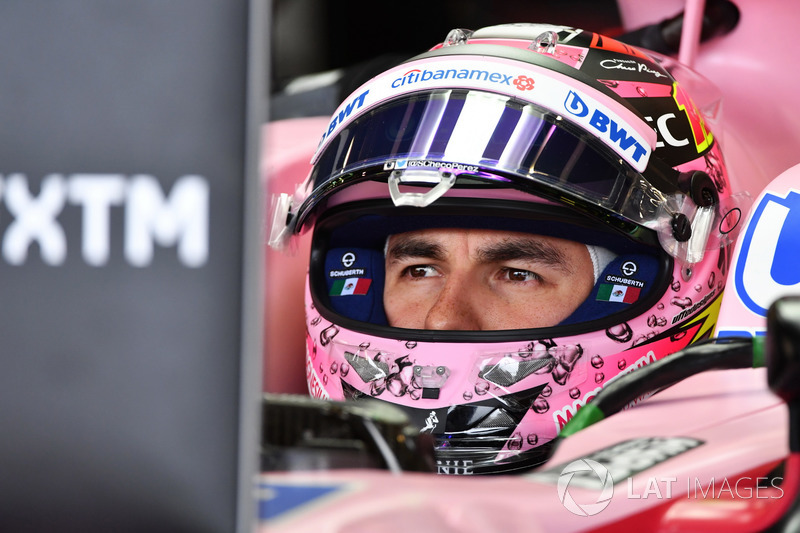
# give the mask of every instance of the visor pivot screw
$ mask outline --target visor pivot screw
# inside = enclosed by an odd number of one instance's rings
[[[719,198],[713,181],[708,174],[702,171],[695,171],[681,173],[678,178],[679,187],[700,207],[709,207],[719,203]]]
[[[436,369],[436,373],[439,375],[443,375],[445,374],[447,369],[443,366],[438,366]]]
[[[671,223],[674,238],[679,242],[685,242],[689,240],[692,233],[690,220],[684,213],[678,213],[673,216]]]
[[[715,205],[713,204],[717,203],[713,193],[711,189],[705,188],[701,192],[702,203],[699,203],[699,205],[706,206]]]

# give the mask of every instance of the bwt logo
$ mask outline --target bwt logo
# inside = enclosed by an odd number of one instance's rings
[[[615,121],[598,109],[590,110],[589,106],[573,91],[570,91],[565,99],[564,106],[567,111],[578,118],[584,118],[588,117],[588,125],[621,149],[622,152],[631,152],[629,155],[634,161],[639,162],[642,156],[648,153],[648,149],[641,145],[640,143]]]
[[[735,272],[735,283],[737,292],[747,308],[760,316],[765,316],[770,305],[780,297],[791,294],[800,294],[800,269],[797,264],[800,260],[800,194],[791,190],[784,198],[771,194],[765,194],[755,209],[742,239],[742,244]]]
[[[148,175],[125,176],[116,174],[73,174],[66,177],[60,174],[50,174],[42,179],[38,194],[32,193],[26,175],[16,173],[0,177],[0,199],[13,218],[3,232],[0,255],[10,265],[21,265],[25,263],[32,245],[37,243],[43,263],[57,267],[65,262],[67,254],[67,236],[57,217],[70,206],[78,207],[82,213],[81,236],[81,253],[85,262],[93,266],[103,266],[109,261],[112,207],[124,206],[124,257],[132,266],[145,267],[152,262],[155,243],[164,246],[176,246],[179,262],[188,267],[202,267],[208,259],[209,189],[207,181],[199,176],[183,176],[175,182],[166,197],[158,180]]]
[[[324,133],[320,142],[322,142],[334,132],[338,126],[345,122],[352,113],[362,107],[370,90],[366,90],[356,97],[339,110],[338,113],[334,114],[328,128]]]

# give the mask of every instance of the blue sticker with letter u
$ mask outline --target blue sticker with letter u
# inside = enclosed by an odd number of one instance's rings
[[[342,484],[328,486],[312,484],[284,484],[267,482],[259,484],[261,494],[258,504],[258,516],[261,521],[271,520],[291,511],[295,511],[318,501],[342,489]]]
[[[772,194],[765,194],[759,204],[755,206],[751,220],[744,235],[735,273],[735,283],[737,291],[742,301],[748,309],[761,316],[765,316],[770,305],[777,299],[788,294],[800,294],[800,193],[790,190],[785,198]]]

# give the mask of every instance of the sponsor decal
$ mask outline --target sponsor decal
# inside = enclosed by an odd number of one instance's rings
[[[463,475],[474,475],[473,466],[473,460],[436,460],[438,474]]]
[[[452,80],[468,80],[508,86],[513,86],[520,91],[529,91],[534,89],[534,79],[522,74],[516,75],[486,70],[463,68],[459,69],[453,68],[445,69],[429,70],[412,69],[391,82],[391,87],[396,89],[402,87],[429,81]]]
[[[623,54],[640,58],[644,60],[648,60],[648,57],[644,53],[633,47],[611,38],[597,34],[593,34],[590,47],[596,49],[600,49]]]
[[[339,270],[332,270],[328,272],[329,277],[334,278],[340,278],[344,277],[348,278],[357,277],[364,277],[366,274],[366,269],[362,268],[353,268],[355,269]]]
[[[672,339],[677,340],[682,339],[680,345],[676,345],[673,351],[677,351],[694,342],[714,335],[714,330],[716,326],[716,321],[721,305],[722,298],[721,293],[686,326],[681,325],[676,332],[672,334]]]
[[[366,97],[369,93],[369,89],[367,89],[349,101],[339,108],[332,118],[328,128],[324,133],[321,140],[321,144],[323,142],[357,110],[364,106]]]
[[[792,294],[800,294],[800,270],[797,266],[800,259],[800,193],[791,189],[784,197],[769,193],[765,194],[754,208],[751,219],[742,238],[742,244],[734,274],[736,290],[743,304],[756,315],[766,317],[767,309],[779,297]]]
[[[352,491],[344,490],[346,486],[342,484],[323,485],[310,482],[284,483],[269,480],[258,484],[258,516],[261,521],[273,520],[286,514],[300,512],[305,508],[312,509],[324,501],[329,500],[337,494],[346,494]]]
[[[716,294],[716,288],[714,288],[700,300],[685,309],[673,317],[671,323],[673,325],[687,317],[693,314],[706,305]]]
[[[631,304],[638,300],[640,292],[640,288],[628,285],[611,284],[607,283],[603,283],[599,286],[596,298],[597,301],[605,301]]]
[[[566,425],[580,408],[584,406],[594,398],[602,389],[602,387],[598,387],[593,390],[588,392],[584,396],[573,401],[572,404],[566,405],[553,413],[553,417],[555,424],[556,430],[559,431]]]
[[[479,59],[442,58],[417,61],[413,69],[406,65],[390,70],[370,81],[361,91],[334,114],[312,161],[313,164],[341,126],[360,114],[387,100],[409,93],[439,88],[458,88],[482,90],[514,97],[536,104],[561,116],[565,111],[578,125],[599,134],[601,139],[617,154],[640,172],[645,168],[656,139],[656,133],[643,122],[639,125],[635,115],[612,111],[616,103],[599,91],[595,96],[575,90],[567,77],[540,67],[507,60],[486,61]],[[581,105],[585,106],[586,114],[581,112]]]
[[[189,175],[178,178],[166,195],[156,177],[141,174],[130,176],[114,174],[51,174],[42,178],[38,194],[32,193],[26,174],[16,173],[0,177],[0,197],[12,218],[2,232],[1,257],[7,264],[17,266],[25,264],[30,250],[37,248],[43,263],[55,267],[63,265],[67,259],[68,245],[73,239],[79,241],[82,258],[86,264],[97,267],[105,266],[110,260],[112,235],[123,235],[123,255],[126,262],[135,267],[148,267],[153,261],[155,244],[176,247],[177,257],[182,266],[197,268],[207,264],[209,252],[209,214],[210,192],[208,181],[201,176]],[[59,219],[63,212],[78,210],[82,216],[81,235],[74,235],[65,230]],[[115,219],[112,212],[124,209],[124,231],[112,231]]]
[[[533,79],[523,75],[519,75],[513,82],[517,89],[521,91],[526,91],[533,90],[534,86],[534,81]]]
[[[621,284],[628,285],[639,288],[639,289],[644,288],[645,284],[643,281],[611,275],[610,274],[606,276],[605,281],[610,283],[617,284]]]
[[[702,115],[688,95],[678,83],[674,81],[673,88],[673,97],[679,109],[684,112],[689,122],[693,135],[693,139],[698,155],[710,147],[713,141],[713,134],[707,129]],[[661,132],[663,137],[663,130]]]
[[[591,391],[587,392],[584,396],[573,401],[572,404],[566,405],[553,413],[553,418],[557,432],[560,431],[575,414],[578,410],[590,401],[604,388],[600,386]],[[651,350],[632,364],[626,367],[623,371],[607,380],[605,384],[606,385],[635,370],[656,361],[655,353]]]
[[[384,170],[402,170],[408,168],[428,168],[445,169],[472,172],[477,172],[480,168],[475,165],[470,165],[458,163],[433,160],[415,159],[401,159],[397,160],[389,161],[384,164]]]
[[[349,268],[350,267],[355,263],[356,259],[356,255],[352,252],[347,252],[342,256],[341,261],[342,263],[345,268]]]
[[[762,328],[751,328],[744,329],[718,329],[716,333],[718,338],[729,337],[747,337],[766,336],[766,331]]]
[[[306,378],[309,390],[309,395],[313,398],[329,400],[330,396],[325,389],[313,365],[310,355],[307,349],[306,366]]]
[[[604,468],[615,484],[619,483],[632,476],[689,451],[704,444],[701,440],[689,437],[648,437],[630,439],[586,455],[582,459],[596,462]],[[587,489],[600,490],[604,488],[605,482],[592,471],[575,472],[570,481],[570,485]],[[563,470],[568,465],[558,465],[541,472],[531,474],[530,479],[557,484]]]
[[[635,274],[638,270],[638,266],[635,262],[631,261],[627,261],[622,264],[620,268],[622,273],[626,276],[631,276]]]
[[[362,267],[351,268],[357,260],[356,254],[351,251],[343,253],[340,260],[344,269],[337,269],[328,271],[328,278],[363,278],[367,277],[367,269]]]
[[[348,278],[346,279],[338,279],[333,282],[329,294],[332,296],[365,295],[367,295],[371,283],[371,279],[365,278]]]
[[[574,91],[570,90],[563,104],[564,109],[585,126],[595,131],[606,143],[616,147],[618,152],[622,152],[635,162],[640,162],[650,151],[640,141],[621,124],[599,109],[592,107]]]
[[[653,75],[656,78],[667,77],[665,74],[649,67],[645,64],[639,61],[632,59],[605,59],[598,64],[603,68],[610,70],[621,70],[633,72],[642,72]]]
[[[683,136],[679,133],[673,132],[670,128],[669,123],[678,117],[673,113],[666,113],[659,116],[655,121],[657,131],[660,137],[656,144],[656,148],[664,147],[665,143],[670,146],[675,147],[681,147],[689,145],[690,142],[688,138]],[[653,118],[650,116],[643,117],[649,122],[653,122]],[[676,136],[681,135],[680,138]]]
[[[425,420],[425,425],[420,429],[420,433],[432,433],[439,423],[439,419],[438,419],[436,411],[433,409]]]

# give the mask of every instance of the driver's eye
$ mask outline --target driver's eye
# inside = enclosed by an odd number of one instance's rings
[[[405,268],[405,272],[409,277],[416,278],[420,278],[432,276],[436,274],[435,268],[431,266],[421,265],[416,265]]]
[[[518,282],[523,282],[536,280],[541,278],[537,274],[528,270],[507,268],[503,270],[504,275],[508,280]]]

